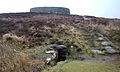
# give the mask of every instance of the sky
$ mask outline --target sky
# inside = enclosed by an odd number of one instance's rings
[[[30,8],[37,7],[45,7],[43,6],[50,7],[65,7],[70,9],[71,13],[71,14],[84,15],[89,15],[99,17],[115,18],[120,18],[120,0],[0,0],[0,13],[9,13],[24,12],[29,12],[30,10]]]

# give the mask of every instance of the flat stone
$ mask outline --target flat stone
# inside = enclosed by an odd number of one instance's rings
[[[101,40],[105,40],[101,37],[99,37],[98,40],[103,41]]]
[[[45,53],[47,54],[51,54],[56,52],[53,50],[49,50],[51,51],[46,51]]]
[[[88,56],[84,54],[82,54],[81,53],[80,57],[84,58]]]
[[[102,51],[95,49],[90,50],[95,53],[102,53]]]
[[[66,49],[66,46],[64,45],[59,45],[55,48],[58,49]]]
[[[56,58],[56,54],[55,52],[52,56],[52,59],[55,59]]]
[[[112,47],[111,46],[107,46],[104,48],[108,49],[112,49]]]
[[[105,48],[107,51],[116,52],[111,46],[106,46]]]
[[[48,58],[46,60],[48,64],[52,59],[50,58]]]
[[[116,52],[114,49],[106,49],[107,51]]]
[[[52,59],[50,58],[45,59],[48,61]]]
[[[70,46],[70,48],[74,48],[74,46]]]
[[[107,46],[109,43],[106,41],[104,41],[100,44],[105,45]]]

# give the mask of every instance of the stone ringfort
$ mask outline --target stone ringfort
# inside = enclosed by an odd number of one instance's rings
[[[30,11],[31,12],[43,13],[47,13],[60,14],[70,14],[70,10],[68,8],[60,7],[34,7],[36,8],[31,8]]]

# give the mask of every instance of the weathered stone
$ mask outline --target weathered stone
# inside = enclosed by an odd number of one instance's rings
[[[46,60],[48,64],[52,59],[50,58],[48,58]]]
[[[55,59],[57,55],[55,54],[57,53],[53,53],[52,58],[53,59]]]
[[[99,37],[98,40],[103,41],[101,40],[105,40],[101,37]]]
[[[114,49],[106,49],[107,51],[116,52]]]
[[[44,13],[48,13],[61,14],[70,14],[70,10],[68,8],[60,7],[34,7],[36,8],[31,8],[30,11],[31,12]]]
[[[111,46],[107,46],[104,48],[108,51],[112,52],[116,52]]]
[[[70,48],[74,48],[74,46],[70,46]]]
[[[102,53],[102,51],[95,49],[90,50],[95,53],[99,53],[98,54]]]
[[[108,42],[106,41],[104,41],[100,44],[105,45],[107,46],[108,44]]]
[[[59,45],[55,48],[58,49],[66,49],[66,46],[62,45]]]
[[[81,54],[80,57],[82,58],[86,58],[88,56],[84,54]]]
[[[104,48],[108,49],[112,49],[112,47],[111,46],[107,46]]]
[[[53,50],[48,51],[44,52],[47,54],[52,54],[56,52]]]

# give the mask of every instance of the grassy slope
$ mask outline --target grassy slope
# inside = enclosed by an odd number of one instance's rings
[[[72,61],[74,62],[64,63],[66,62],[61,62],[59,63],[55,66],[51,68],[45,70],[42,72],[120,72],[120,68],[115,67],[115,65],[109,62],[101,62],[103,63],[99,62],[84,62]]]
[[[37,55],[38,57],[45,56],[47,57],[43,51],[41,51],[42,46],[52,45],[51,44],[51,42],[55,43],[58,42],[62,42],[65,46],[69,45],[73,45],[78,46],[78,49],[82,49],[82,51],[76,53],[76,49],[74,53],[73,51],[75,50],[71,50],[71,54],[70,58],[74,59],[78,58],[80,54],[87,54],[91,56],[96,55],[96,54],[91,52],[91,49],[102,49],[105,47],[101,46],[101,42],[97,40],[98,36],[96,35],[95,35],[97,31],[86,32],[82,30],[78,30],[77,28],[74,28],[70,25],[74,19],[71,17],[65,17],[61,15],[56,15],[54,16],[50,15],[45,15],[40,16],[36,16],[29,18],[27,18],[19,17],[23,19],[24,20],[22,20],[18,18],[14,18],[14,17],[9,20],[10,19],[2,20],[0,22],[1,22],[0,26],[1,28],[0,32],[3,33],[9,33],[5,31],[14,32],[15,30],[15,34],[19,36],[24,35],[26,40],[25,44],[16,42],[15,43],[12,41],[13,45],[9,45],[10,49],[16,49],[18,52],[18,56],[20,53],[20,57],[16,57],[17,53],[12,53],[15,54],[15,58],[13,55],[13,57],[8,55],[9,56],[9,60],[5,57],[3,57],[0,61],[1,64],[0,63],[0,67],[1,65],[0,71],[2,70],[1,68],[4,67],[3,70],[4,72],[5,70],[4,68],[6,68],[8,72],[9,71],[12,69],[13,71],[23,72],[24,71],[28,72],[31,71],[31,72],[35,71],[37,72],[44,63],[43,61],[37,60],[32,60],[32,59],[28,57],[32,55]],[[113,72],[115,71],[119,69],[113,65],[114,61],[112,64],[108,62],[101,63],[97,62],[69,62],[71,63],[60,62],[60,63],[52,68],[49,69],[49,71],[47,70],[44,72],[48,71],[46,72],[81,72]],[[1,56],[5,54],[7,57],[7,52],[5,52],[7,49],[2,51],[3,48],[0,49],[1,51]],[[119,67],[120,62],[118,60],[115,65]],[[114,43],[110,43],[112,42],[106,39],[108,38],[105,38],[113,47]],[[45,31],[45,27],[51,28],[47,30],[47,28]],[[7,62],[12,62],[12,64],[7,64]],[[93,47],[90,43],[92,42],[94,46]],[[116,33],[112,35],[120,35]],[[48,16],[51,17],[47,19]],[[13,65],[11,69],[11,67],[10,65]],[[21,26],[23,26],[22,28],[21,30]],[[8,30],[6,29],[10,29],[10,31]],[[11,25],[12,23],[13,25],[13,26]],[[116,37],[117,39],[119,38],[117,37]],[[26,17],[28,16],[27,14]],[[19,27],[20,24],[20,29]],[[6,21],[8,20],[8,22]],[[3,28],[2,26],[3,24]],[[97,26],[99,26],[98,24]],[[117,32],[119,32],[118,30]],[[5,60],[5,64],[4,62]],[[41,65],[40,63],[41,61]],[[12,26],[9,26],[10,25]],[[32,28],[34,29],[31,29]],[[23,47],[24,46],[26,47]],[[115,48],[116,50],[116,47]],[[8,68],[10,69],[7,69]],[[32,70],[33,69],[35,70]]]

